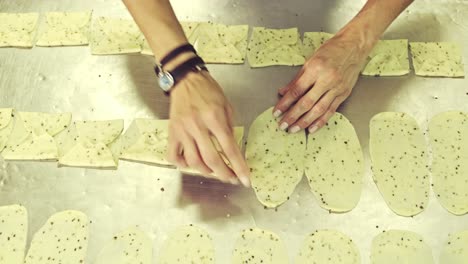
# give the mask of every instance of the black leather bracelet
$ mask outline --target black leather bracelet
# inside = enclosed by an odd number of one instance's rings
[[[197,56],[189,59],[178,66],[174,70],[170,71],[164,71],[158,64],[155,68],[156,75],[158,76],[160,88],[168,95],[172,88],[182,79],[190,72],[208,71],[202,58]]]
[[[194,47],[190,44],[185,44],[176,48],[170,52],[164,57],[160,60],[160,65],[163,66],[178,56],[182,53],[187,52],[194,52],[196,55],[197,53]]]

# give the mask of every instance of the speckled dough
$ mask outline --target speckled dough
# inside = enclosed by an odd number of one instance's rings
[[[324,32],[306,32],[304,33],[303,42],[303,56],[306,58],[312,56],[315,51],[328,40],[334,36],[333,34]]]
[[[351,210],[358,204],[362,189],[362,180],[364,173],[364,160],[362,150],[357,136],[353,126],[341,113],[335,113],[323,128],[308,137],[305,165],[305,173],[312,191],[322,207],[333,212],[346,212]]]
[[[0,47],[18,47],[29,48],[34,46],[34,38],[39,16],[39,13],[0,13],[0,21],[2,21],[0,24]]]
[[[462,60],[462,49],[460,45],[456,43],[446,42],[410,42],[410,47],[414,69],[415,69],[416,75],[425,76],[452,77],[464,77],[464,66]]]
[[[329,264],[357,264],[361,263],[361,259],[359,251],[356,245],[349,237],[340,232],[332,230],[319,230],[309,235],[304,241],[295,262],[297,264],[308,264],[312,263]]]
[[[254,190],[259,201],[264,205],[271,208],[276,207],[287,201],[302,178],[304,171],[304,160],[306,144],[306,137],[304,132],[294,133],[288,133],[279,129],[278,123],[273,116],[271,107],[256,118],[250,127],[249,132],[246,149],[246,160],[251,172],[251,182]]]
[[[5,264],[23,264],[26,245],[28,232],[28,217],[26,208],[19,205],[11,205],[0,207],[0,263]]]
[[[13,116],[13,109],[11,108],[0,108],[0,152],[3,150],[11,134],[14,124],[12,116]]]
[[[468,114],[463,112],[451,111],[436,115],[430,122],[429,127],[429,133],[433,155],[432,166],[431,164],[433,189],[436,194],[438,200],[444,208],[456,215],[462,215],[468,213],[468,118]]]
[[[186,263],[197,264],[215,264],[215,257],[213,241],[208,233],[200,228],[193,226],[186,226],[178,229],[169,236],[164,243],[160,251],[160,255],[158,263],[163,264],[182,264]]]
[[[370,123],[370,150],[374,180],[388,206],[397,214],[403,216],[412,216],[421,212],[426,208],[429,198],[429,176],[427,152],[427,148],[424,136],[415,120],[407,114],[391,112],[384,112],[373,117]]]
[[[84,45],[88,45],[88,39],[89,27],[92,11],[87,12],[54,12],[46,13],[45,17],[46,19],[46,26],[44,31],[40,35],[36,44],[38,46],[63,46]]]
[[[380,40],[375,46],[368,57],[368,61],[365,67],[362,71],[362,75],[381,76],[399,76],[408,74],[410,70],[408,54],[408,39],[400,39],[398,40]]]
[[[108,244],[106,244],[99,254],[94,264],[152,264],[152,241],[146,234],[136,227],[133,227],[114,235]]]
[[[434,264],[431,248],[426,244],[421,236],[415,233],[409,231],[395,230],[388,230],[380,234],[373,239],[371,249],[371,264],[393,264],[400,263],[423,264]]]
[[[115,54],[138,53],[141,51],[141,46],[142,34],[136,24],[133,20],[117,18],[112,18],[101,17],[97,18],[93,27],[92,26],[90,44],[92,54],[98,55]]]
[[[86,263],[86,257],[89,233],[89,221],[86,215],[77,211],[62,211],[51,216],[44,225],[35,234],[31,242],[30,248],[25,259],[24,264],[69,264]]]
[[[442,264],[466,264],[468,259],[468,230],[449,235],[448,239],[444,245],[441,253],[439,263]]]
[[[289,262],[286,247],[280,238],[274,233],[270,231],[257,228],[250,228],[242,231],[234,247],[232,264],[242,264],[246,263],[253,264],[284,264]]]

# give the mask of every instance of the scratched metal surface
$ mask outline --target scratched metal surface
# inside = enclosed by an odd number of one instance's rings
[[[340,230],[349,235],[360,247],[363,263],[369,263],[370,240],[381,231],[390,228],[411,230],[422,234],[432,248],[436,259],[448,234],[468,228],[468,216],[452,216],[438,204],[433,195],[426,211],[412,218],[398,217],[388,209],[372,180],[368,152],[368,122],[374,114],[384,111],[404,111],[414,116],[423,128],[434,114],[453,109],[468,111],[468,79],[441,79],[410,76],[391,78],[361,78],[345,105],[340,110],[354,123],[366,155],[367,167],[361,201],[351,213],[331,214],[319,207],[308,187],[306,181],[302,181],[288,202],[276,210],[264,210],[251,190],[229,186],[191,176],[181,177],[177,171],[122,161],[117,171],[65,168],[57,169],[55,163],[6,163],[0,160],[0,204],[21,203],[30,210],[30,237],[45,221],[50,214],[65,209],[77,209],[87,213],[92,220],[88,263],[92,263],[103,244],[112,234],[130,225],[138,225],[153,238],[155,259],[160,245],[170,231],[178,226],[193,223],[206,228],[214,237],[218,263],[228,263],[238,231],[246,227],[256,226],[277,232],[286,243],[291,259],[296,255],[299,245],[307,234],[317,229],[328,228]],[[139,55],[113,56],[91,56],[88,47],[38,48],[31,49],[0,49],[0,107],[11,107],[29,111],[72,112],[75,119],[101,119],[124,118],[127,125],[135,117],[168,118],[168,99],[156,88],[152,70],[152,59]],[[193,0],[173,0],[178,17],[185,20],[209,20],[226,23],[247,23],[253,26],[284,27],[298,26],[302,31],[335,31],[356,13],[364,1],[324,0],[305,1],[257,0]],[[276,89],[290,80],[298,69],[293,67],[274,67],[252,70],[246,65],[217,65],[210,67],[237,111],[237,123],[248,126],[257,115],[277,101]],[[424,1],[420,0],[404,13],[384,35],[388,38],[408,38],[413,41],[456,41],[465,46],[464,61],[468,63],[468,3],[464,1]],[[94,15],[125,17],[129,15],[120,1],[102,0],[42,0],[0,0],[0,12],[94,10]]]

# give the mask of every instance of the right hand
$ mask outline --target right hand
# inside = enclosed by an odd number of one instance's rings
[[[219,85],[208,72],[203,71],[196,73],[190,73],[175,86],[171,92],[171,99],[169,129],[169,139],[168,160],[179,167],[189,167],[197,170],[204,174],[215,174],[220,180],[234,184],[239,184],[239,180],[247,188],[250,184],[248,167],[236,142],[233,132],[232,108]],[[224,153],[232,165],[232,170],[227,166],[211,141],[211,135],[217,139]]]

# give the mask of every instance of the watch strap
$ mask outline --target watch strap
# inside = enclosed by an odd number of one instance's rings
[[[160,60],[160,63],[161,67],[163,66],[178,56],[182,53],[187,52],[192,52],[196,54],[197,54],[196,50],[195,49],[191,44],[185,44],[176,48],[170,52],[164,57]]]
[[[190,59],[180,65],[170,72],[174,80],[174,83],[176,83],[182,79],[186,75],[190,72],[197,71],[201,71],[203,70],[208,71],[202,58],[197,56]]]

